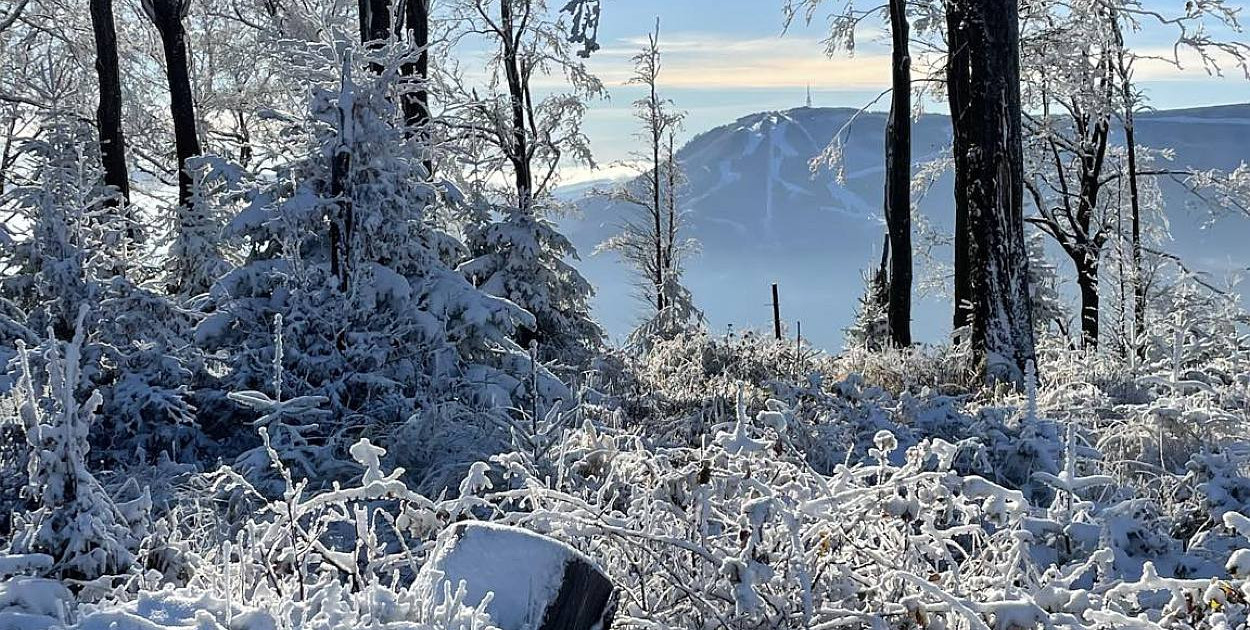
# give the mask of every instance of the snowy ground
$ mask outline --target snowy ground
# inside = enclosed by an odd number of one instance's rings
[[[581,406],[516,441],[516,449],[474,465],[453,492],[429,498],[411,491],[382,448],[361,441],[350,451],[364,473],[354,484],[318,489],[275,469],[286,490],[273,498],[230,469],[190,475],[166,514],[155,512],[128,574],[89,581],[47,579],[51,558],[9,556],[0,565],[9,578],[0,588],[0,628],[269,630],[278,628],[343,629],[524,628],[564,553],[583,556],[613,579],[620,597],[614,628],[1246,628],[1250,586],[1250,479],[1245,478],[1246,365],[1221,361],[1187,371],[1184,384],[1116,373],[1103,362],[1052,349],[1044,353],[1043,372],[1052,376],[1034,396],[966,392],[956,385],[960,361],[946,349],[906,354],[791,355],[794,348],[764,340],[694,337],[660,345],[646,363],[604,379]],[[435,540],[448,525],[470,518],[549,535],[570,546],[555,556],[523,547],[491,551],[487,540],[470,554],[481,561],[443,566]],[[432,562],[450,581],[430,577]]]

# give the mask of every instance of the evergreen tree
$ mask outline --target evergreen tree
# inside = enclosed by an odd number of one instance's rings
[[[505,190],[493,189],[489,175],[474,182],[479,202],[466,232],[472,258],[461,267],[466,276],[492,295],[508,299],[534,315],[536,328],[523,327],[515,339],[524,347],[536,342],[542,361],[582,366],[602,344],[603,332],[588,311],[593,288],[566,259],[576,259],[576,250],[547,217],[559,209],[551,193],[560,165],[567,157],[591,163],[588,143],[580,128],[585,109],[584,99],[602,95],[603,85],[576,59],[570,43],[582,43],[584,55],[594,48],[593,33],[585,21],[597,13],[597,6],[575,1],[563,7],[572,13],[549,17],[544,0],[463,0],[453,7],[469,32],[482,35],[493,52],[486,67],[491,77],[486,97],[467,91],[455,96],[461,102],[462,119],[450,121],[453,128],[472,130],[460,139],[465,153],[492,155],[496,165],[489,173],[505,175],[512,184]],[[536,100],[531,96],[534,78],[561,72],[572,90]],[[493,202],[498,195],[508,200],[504,204]]]
[[[260,390],[271,398],[319,396],[328,400],[329,418],[305,429],[304,435],[334,450],[350,441],[348,433],[382,432],[454,403],[458,420],[478,422],[508,408],[548,407],[569,393],[542,369],[532,375],[527,355],[510,338],[519,326],[534,327],[535,318],[514,303],[479,292],[446,262],[465,256],[465,247],[431,223],[432,206],[445,202],[422,165],[427,148],[409,141],[395,93],[404,56],[395,46],[335,49],[326,45],[309,51],[312,98],[308,118],[293,125],[286,134],[295,155],[279,166],[275,178],[245,178],[216,198],[219,205],[241,195],[246,201],[225,234],[251,248],[246,261],[215,284],[207,308],[211,314],[197,329],[197,342],[229,360],[231,372],[224,385],[232,390]],[[273,335],[280,315],[283,341],[280,351]],[[335,465],[329,456],[318,464]]]

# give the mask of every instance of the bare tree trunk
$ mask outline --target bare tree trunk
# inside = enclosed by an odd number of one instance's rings
[[[358,0],[359,22],[361,39],[362,43],[372,42],[389,39],[391,30],[391,18],[389,0]]]
[[[416,62],[403,65],[401,71],[404,75],[417,82],[417,89],[403,97],[403,105],[406,124],[422,147],[427,157],[422,160],[428,174],[433,174],[433,162],[429,156],[431,139],[428,126],[430,122],[430,117],[428,83],[429,79],[430,9],[431,0],[407,0],[405,7],[405,28],[413,47],[419,51]]]
[[[958,330],[970,326],[973,318],[972,274],[970,256],[970,225],[968,213],[967,153],[968,140],[965,136],[966,122],[965,117],[969,115],[969,54],[967,12],[959,1],[947,2],[946,17],[948,45],[948,59],[946,73],[949,106],[953,130],[954,192],[955,202],[954,251],[954,286],[953,329]]]
[[[1146,283],[1144,279],[1143,254],[1141,228],[1142,228],[1138,182],[1138,174],[1132,105],[1126,107],[1124,127],[1128,158],[1132,243],[1132,284],[1134,296],[1134,335],[1133,346],[1136,347],[1145,333],[1146,323]]]
[[[189,0],[151,0],[152,19],[161,37],[166,63],[166,71],[170,95],[171,116],[173,123],[179,175],[179,203],[186,211],[190,211],[192,192],[192,180],[187,168],[188,160],[201,154],[189,69],[189,59],[186,41],[186,31],[182,22]]]
[[[1087,350],[1093,350],[1097,348],[1100,331],[1100,297],[1099,274],[1100,260],[1095,257],[1088,257],[1077,263],[1078,286],[1081,294],[1081,317],[1082,347]]]
[[[353,214],[354,208],[347,182],[350,175],[352,154],[346,147],[338,147],[332,159],[331,167],[330,196],[336,200],[338,215],[331,218],[329,229],[331,274],[338,279],[340,291],[346,292],[349,287],[349,265],[354,218]],[[347,119],[353,114],[349,111],[340,111],[341,121],[340,129],[347,124]]]
[[[125,144],[122,126],[122,97],[116,32],[112,4],[112,0],[90,0],[90,12],[94,34],[99,95],[96,120],[100,141],[101,162],[104,172],[104,182],[118,191],[122,199],[111,199],[109,205],[129,204],[130,193],[125,155]],[[135,229],[132,224],[127,226],[127,233],[133,238]]]
[[[675,154],[675,133],[670,129],[667,140],[666,171],[666,206],[668,222],[665,240],[665,259],[667,272],[673,278],[678,272],[676,260],[676,246],[679,223],[677,208],[678,169]]]
[[[661,192],[662,180],[660,154],[663,129],[659,126],[658,103],[658,96],[655,81],[649,82],[649,106],[651,110],[652,122],[650,131],[651,135],[652,169],[651,173],[652,185],[652,214],[654,222],[655,274],[657,312],[663,312],[666,306],[664,291],[666,264],[664,253],[664,231],[662,217]]]
[[[890,0],[889,5],[893,45],[892,56],[892,103],[887,127],[885,211],[892,251],[889,279],[888,319],[892,342],[897,347],[911,346],[911,300],[912,278],[911,215],[910,182],[911,176],[911,111],[909,35],[909,26],[906,14],[906,0]]]
[[[503,32],[501,39],[503,51],[502,58],[509,95],[512,118],[513,145],[507,153],[514,169],[515,185],[518,197],[518,208],[524,213],[532,212],[533,184],[525,116],[526,88],[523,82],[519,56],[516,44],[516,27],[514,20],[511,0],[501,0],[500,5],[501,27]]]
[[[986,379],[992,382],[1006,381],[1022,387],[1027,363],[1034,359],[1034,336],[1028,280],[1028,259],[1023,234],[1023,159],[1021,122],[1018,7],[1014,0],[955,0],[966,12],[967,36],[961,43],[968,47],[966,110],[959,116],[957,138],[966,142],[966,146],[956,146],[956,155],[966,155],[964,179],[971,247],[969,252],[974,306],[973,347]]]

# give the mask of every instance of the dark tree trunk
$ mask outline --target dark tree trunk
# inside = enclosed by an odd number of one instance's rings
[[[509,149],[509,159],[514,169],[515,185],[518,197],[518,208],[523,212],[532,212],[533,183],[526,126],[526,87],[523,81],[516,41],[517,36],[511,1],[505,0],[500,2],[501,28],[504,34],[502,38],[502,58],[508,90],[512,120],[512,145]]]
[[[1110,18],[1117,46],[1117,71],[1124,105],[1123,124],[1127,153],[1131,222],[1131,242],[1133,309],[1133,337],[1130,346],[1136,349],[1145,332],[1147,289],[1144,274],[1142,253],[1140,199],[1135,131],[1135,106],[1136,100],[1132,87],[1132,63],[1124,44],[1122,28],[1117,14],[1113,9]]]
[[[1125,137],[1127,146],[1131,213],[1132,265],[1132,282],[1134,298],[1134,334],[1133,347],[1137,347],[1145,333],[1146,325],[1146,296],[1147,290],[1143,262],[1142,236],[1141,231],[1142,225],[1140,208],[1133,113],[1131,105],[1126,109],[1125,128]]]
[[[121,198],[108,201],[110,205],[128,204],[130,196],[127,167],[125,159],[125,144],[122,126],[122,100],[116,30],[111,0],[90,0],[90,12],[94,34],[99,95],[96,120],[100,141],[100,150],[105,184],[116,189]],[[134,231],[132,225],[127,227],[127,233],[133,237]]]
[[[329,237],[330,241],[330,258],[331,274],[338,279],[340,291],[346,292],[349,287],[349,269],[350,249],[353,226],[353,204],[347,184],[351,166],[351,152],[345,147],[339,147],[332,160],[331,167],[330,195],[336,200],[337,216],[331,217]],[[341,112],[345,124],[350,112]]]
[[[973,348],[987,379],[1023,385],[1026,364],[1034,359],[1034,337],[1028,281],[1028,259],[1023,234],[1023,164],[1020,91],[1018,9],[1015,0],[957,0],[951,4],[962,5],[968,30],[959,43],[967,47],[967,91],[960,94],[967,106],[957,119],[956,139],[967,143],[956,147],[956,155],[964,154],[964,175],[970,243],[969,258],[974,309],[973,322]]]
[[[179,175],[179,204],[190,212],[192,193],[192,179],[187,169],[187,161],[202,153],[199,140],[189,70],[189,59],[186,41],[186,32],[182,21],[188,0],[152,0],[153,21],[161,37],[166,61],[166,72],[170,93],[171,115],[173,123]]]
[[[657,111],[658,97],[655,82],[651,80],[650,85],[649,103],[652,110],[653,121],[651,125],[652,171],[652,215],[654,222],[655,273],[656,297],[657,312],[663,312],[666,306],[664,292],[666,264],[664,253],[661,196],[660,147],[662,140],[662,130],[658,123],[659,115]]]
[[[912,263],[910,183],[911,175],[911,112],[909,30],[905,0],[889,0],[892,37],[892,103],[887,127],[886,160],[885,211],[892,253],[890,261],[888,311],[888,321],[892,342],[897,347],[911,346],[911,317]]]
[[[1146,305],[1147,289],[1143,264],[1142,229],[1135,130],[1134,109],[1129,72],[1121,57],[1121,77],[1125,106],[1124,118],[1123,122],[1127,154],[1131,219],[1131,242],[1133,309],[1133,337],[1131,347],[1137,348],[1145,334],[1146,324]]]
[[[678,229],[677,196],[678,175],[675,154],[675,142],[674,133],[670,129],[667,144],[667,153],[665,165],[666,171],[666,206],[668,222],[665,243],[665,254],[666,272],[671,278],[675,278],[679,275],[676,259],[676,246]]]
[[[1099,342],[1099,325],[1100,315],[1098,270],[1105,237],[1101,229],[1095,231],[1093,223],[1102,184],[1102,173],[1109,137],[1109,117],[1103,116],[1094,123],[1092,137],[1093,152],[1082,157],[1081,197],[1078,202],[1076,221],[1080,229],[1077,247],[1073,251],[1075,265],[1078,271],[1078,282],[1082,290],[1082,347],[1087,350],[1097,349]]]
[[[973,318],[972,272],[970,258],[970,226],[968,214],[967,156],[968,140],[965,136],[966,118],[969,114],[969,60],[968,27],[965,8],[957,1],[947,2],[946,19],[948,43],[948,61],[946,72],[949,106],[953,129],[954,194],[955,200],[954,251],[954,288],[953,329],[958,330],[970,326]]]
[[[1087,257],[1084,261],[1078,263],[1077,275],[1081,298],[1081,315],[1082,347],[1088,351],[1097,348],[1100,331],[1100,310],[1099,259],[1092,257]]]
[[[416,82],[416,89],[404,96],[402,103],[407,127],[421,145],[421,149],[427,157],[423,161],[427,174],[433,174],[433,161],[429,158],[432,140],[429,129],[430,117],[428,83],[429,79],[430,7],[431,0],[407,0],[405,7],[405,28],[412,46],[419,51],[416,62],[405,64],[401,70],[403,75]]]
[[[388,0],[358,0],[359,21],[361,41],[365,43],[389,39],[391,30],[391,14]]]

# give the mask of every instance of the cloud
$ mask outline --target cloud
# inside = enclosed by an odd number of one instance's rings
[[[722,34],[689,32],[666,35],[661,42],[663,61],[661,81],[667,88],[791,88],[809,85],[821,89],[886,87],[889,81],[889,55],[875,50],[851,56],[825,57],[825,44],[813,37],[778,36],[733,39]],[[621,39],[601,52],[599,58],[592,61],[592,69],[609,85],[621,85],[633,74],[630,58],[643,43],[642,39]]]
[[[865,27],[857,36],[857,53],[825,56],[825,43],[816,37],[789,35],[737,38],[714,32],[686,32],[667,34],[660,41],[663,60],[661,80],[664,87],[700,89],[801,88],[809,84],[815,89],[886,89],[890,80],[890,57],[881,30]],[[1184,48],[1177,51],[1156,45],[1136,49],[1141,58],[1137,63],[1136,76],[1139,81],[1178,80],[1212,80],[1202,59],[1193,50]],[[633,75],[631,57],[646,42],[644,37],[618,39],[591,59],[591,68],[609,87],[622,85]],[[927,63],[940,63],[941,59],[928,54],[914,54],[913,76],[925,75]],[[1240,78],[1242,72],[1230,58],[1218,59],[1226,76]]]
[[[1243,68],[1239,67],[1237,59],[1212,51],[1212,60],[1204,60],[1200,54],[1192,48],[1184,47],[1175,49],[1166,47],[1140,48],[1134,51],[1139,57],[1134,64],[1134,78],[1139,81],[1178,80],[1207,81],[1220,80],[1217,70],[1228,80],[1242,81],[1246,79]]]

